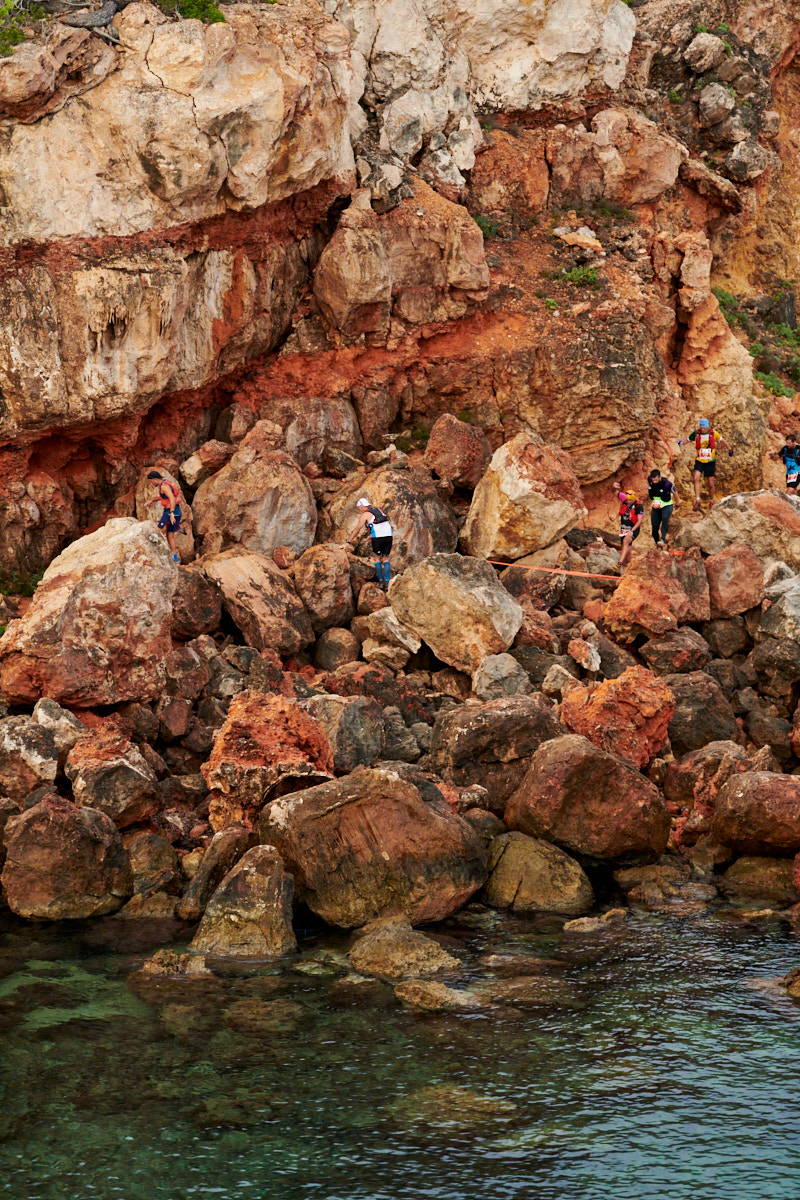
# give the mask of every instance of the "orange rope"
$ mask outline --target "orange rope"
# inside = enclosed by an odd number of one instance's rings
[[[490,564],[505,567],[509,567],[513,566],[536,571],[585,578],[590,578],[612,580],[618,583],[621,577],[619,576],[585,573],[554,568],[546,568],[519,563],[505,563],[494,560],[487,560]]]

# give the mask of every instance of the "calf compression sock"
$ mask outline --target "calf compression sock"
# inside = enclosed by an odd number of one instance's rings
[[[383,578],[384,582],[388,584],[390,580],[391,568],[389,563],[385,562],[383,565]]]
[[[383,581],[382,568],[382,563],[378,561],[375,562],[376,581],[380,583]]]

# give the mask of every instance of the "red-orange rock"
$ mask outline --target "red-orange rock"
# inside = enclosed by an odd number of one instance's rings
[[[652,584],[667,598],[673,614],[678,624],[710,620],[709,586],[704,564],[699,549],[691,549],[680,555],[673,555],[653,548],[641,557],[637,556],[628,569],[626,577],[637,577]],[[654,630],[651,632],[665,632],[665,630]]]
[[[179,567],[177,587],[173,599],[170,631],[173,638],[184,641],[188,641],[204,633],[212,633],[218,628],[221,618],[221,601],[218,589],[197,567]]]
[[[485,881],[487,873],[486,852],[480,839],[463,819],[457,817],[432,785],[423,792],[393,771],[359,768],[346,778],[282,797],[265,808],[259,823],[260,839],[276,846],[294,879],[298,898],[330,924],[354,928],[378,917],[404,914],[413,924],[444,919],[463,905]]]
[[[760,605],[764,597],[764,570],[759,559],[748,546],[741,543],[733,543],[720,552],[707,558],[705,564],[709,587],[711,614],[712,619],[732,617]]]
[[[215,831],[234,824],[251,825],[269,796],[304,786],[333,774],[333,755],[321,726],[294,701],[244,690],[234,697],[209,759],[201,768],[207,784],[214,794],[210,803],[210,821]]]
[[[425,451],[425,463],[442,479],[448,481],[457,487],[475,488],[486,469],[492,456],[491,446],[482,431],[448,413],[439,417],[433,425]]]
[[[518,600],[523,612],[523,621],[514,641],[514,645],[535,646],[550,653],[558,653],[560,649],[560,644],[553,631],[551,617],[546,610],[535,608],[527,596]]]
[[[119,832],[109,818],[96,810],[80,807],[59,796],[49,794],[40,803],[9,819],[5,830],[6,860],[2,875],[3,889],[10,908],[19,916],[50,920],[79,919],[108,914],[117,910],[133,892],[133,872]]]
[[[626,669],[619,677],[602,682],[593,692],[585,687],[575,687],[564,696],[560,712],[562,723],[573,732],[583,735],[600,748],[615,754],[637,768],[643,768],[667,742],[669,723],[675,710],[675,701],[668,687],[648,670],[640,667]]]
[[[624,643],[631,643],[642,634],[650,636],[664,633],[677,629],[677,624],[666,595],[656,584],[629,574],[623,578],[606,606],[604,621],[605,628],[613,637]]]
[[[670,821],[665,800],[655,785],[617,756],[603,752],[585,738],[571,734],[546,742],[533,754],[527,774],[507,805],[504,819],[508,827],[557,844],[570,852],[596,860],[619,862],[654,861],[666,850]]]
[[[145,760],[140,750],[125,738],[112,724],[104,728],[90,732],[74,745],[67,758],[65,772],[72,783],[73,797],[79,805],[104,812],[120,829],[157,814],[161,806],[157,791],[158,779]]]
[[[663,787],[667,800],[676,807],[688,810],[688,819],[681,829],[680,842],[685,845],[691,845],[710,831],[716,799],[721,788],[733,775],[751,770],[751,762],[743,748],[730,741],[714,741],[700,749],[668,764]]]

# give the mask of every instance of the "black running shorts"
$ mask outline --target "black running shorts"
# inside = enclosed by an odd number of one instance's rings
[[[375,538],[371,538],[371,542],[373,553],[379,556],[387,556],[391,553],[393,541],[393,536],[389,535]]]
[[[716,460],[705,462],[696,459],[693,470],[696,472],[700,472],[705,478],[714,477],[716,473]]]

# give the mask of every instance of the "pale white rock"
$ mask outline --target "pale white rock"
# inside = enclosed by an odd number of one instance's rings
[[[701,74],[720,65],[725,57],[725,44],[721,38],[707,32],[700,32],[692,40],[684,52],[683,57],[694,73]]]
[[[507,696],[530,694],[533,688],[527,673],[511,654],[504,653],[493,655],[487,655],[473,675],[472,682],[473,690],[480,700],[486,701],[501,699]]]
[[[38,701],[33,710],[33,719],[44,729],[52,734],[58,755],[59,769],[63,769],[66,758],[72,748],[87,732],[87,727],[71,713],[52,699],[43,698]]]
[[[49,565],[23,618],[10,624],[0,643],[0,690],[12,703],[34,703],[44,695],[76,707],[91,707],[133,700],[149,700],[160,694],[165,678],[165,659],[171,649],[170,618],[178,571],[162,534],[150,523],[124,518],[109,520],[102,528],[73,542]]]
[[[452,554],[436,554],[406,570],[390,584],[389,595],[392,607],[400,620],[428,645],[443,662],[469,674],[476,670],[486,657],[507,650],[522,625],[523,610],[498,581],[492,568],[485,562]]]
[[[800,572],[800,499],[776,490],[762,490],[754,492],[735,493],[717,500],[713,510],[706,518],[683,531],[679,540],[682,546],[697,545],[708,555],[716,554],[734,543],[744,543],[765,564],[779,559],[794,572]]]
[[[586,515],[579,485],[568,454],[526,434],[519,434],[496,451],[487,470],[475,490],[461,538],[466,553],[485,558],[501,556],[515,559],[543,548],[560,539]]]

